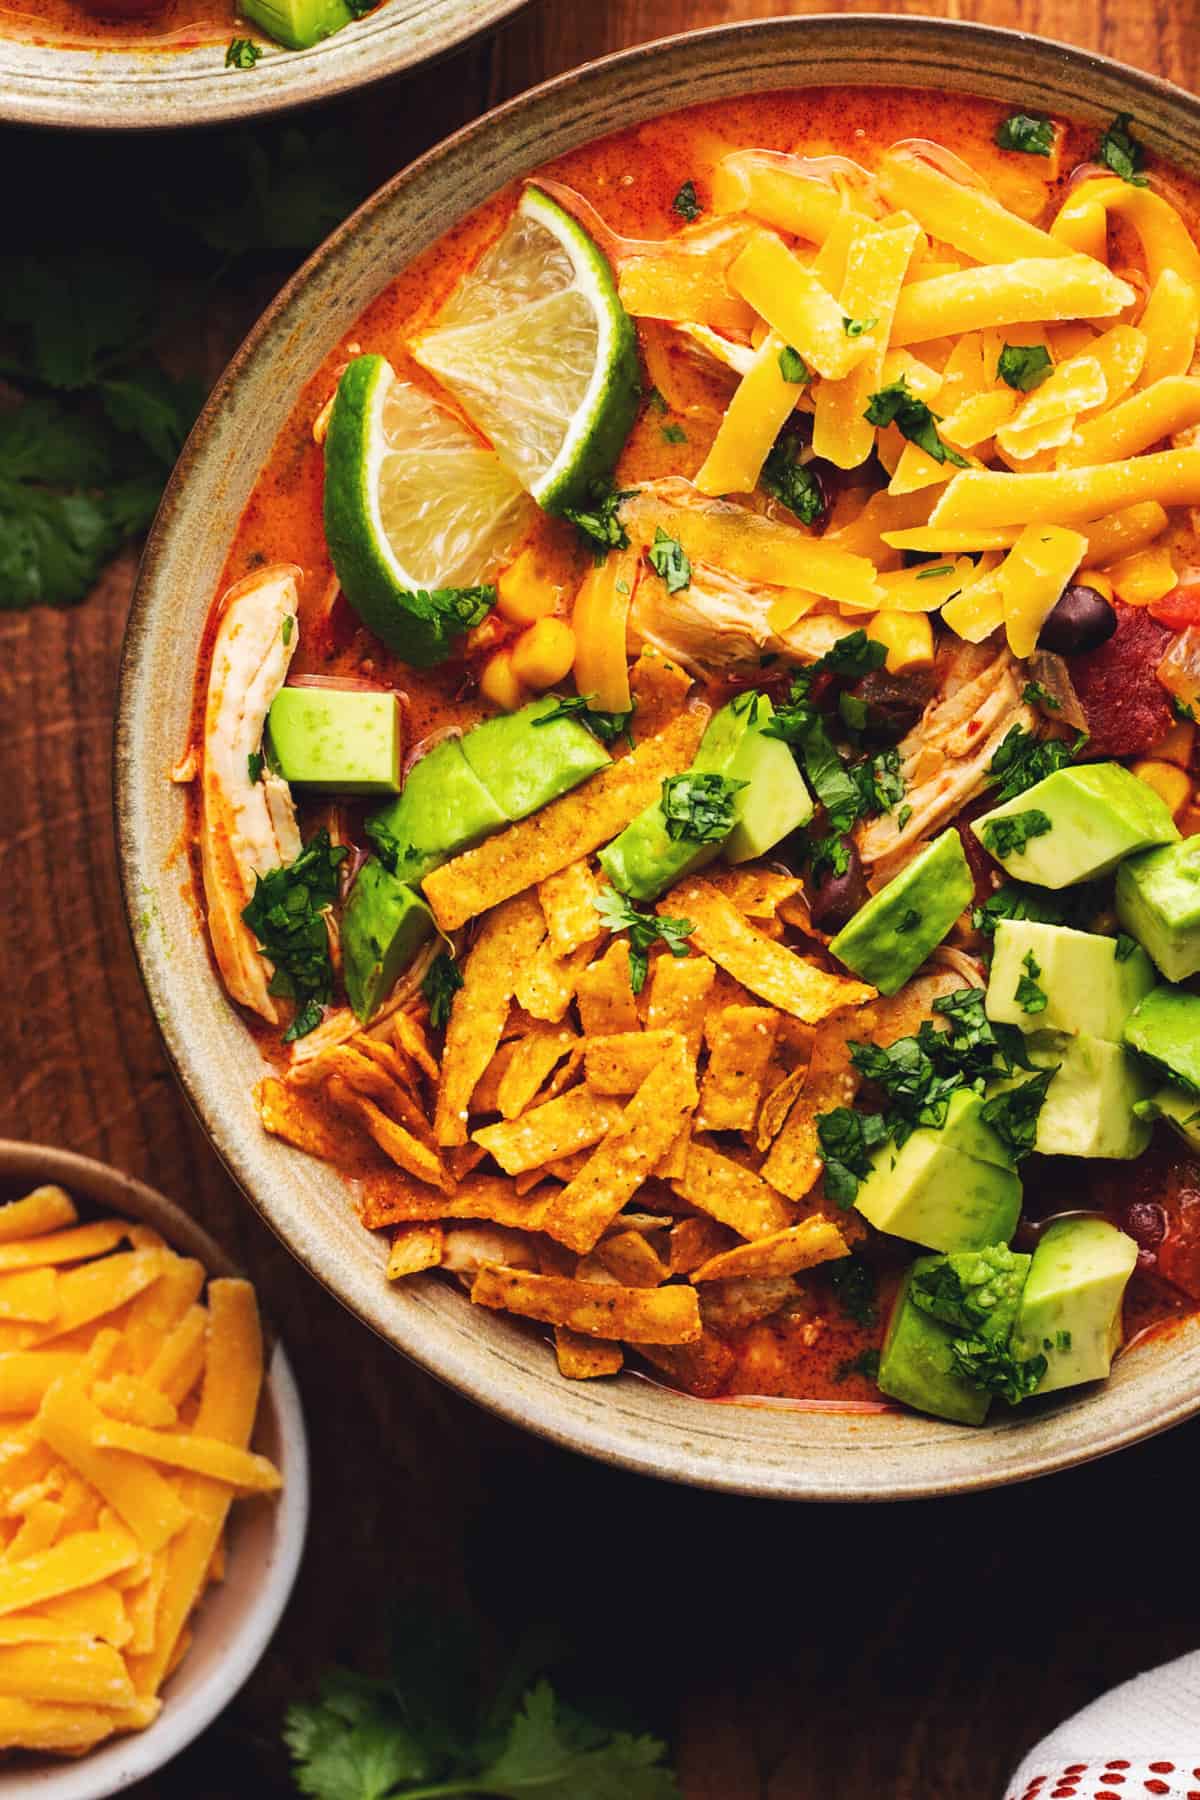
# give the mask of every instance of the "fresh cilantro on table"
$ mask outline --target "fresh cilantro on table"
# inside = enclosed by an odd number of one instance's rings
[[[664,1760],[667,1747],[655,1738],[616,1729],[559,1698],[545,1677],[537,1679],[545,1658],[520,1645],[505,1659],[501,1681],[489,1692],[481,1677],[480,1656],[465,1625],[449,1624],[430,1609],[428,1616],[407,1618],[396,1632],[389,1675],[376,1680],[336,1666],[325,1675],[316,1699],[289,1707],[283,1733],[298,1791],[312,1800],[446,1800],[455,1795],[499,1800],[676,1800],[679,1786]]]
[[[1046,813],[1039,809],[1030,809],[1005,817],[986,820],[982,828],[982,840],[986,849],[999,859],[1021,852],[1030,839],[1047,834],[1052,830],[1052,821]]]
[[[162,205],[167,219],[229,259],[266,253],[308,251],[321,241],[361,200],[371,185],[363,157],[339,127],[310,132],[290,124],[284,127],[243,129],[219,134],[207,143],[201,181],[187,168],[182,179],[171,184]]]
[[[673,422],[661,427],[661,436],[664,441],[673,445],[679,445],[688,443],[687,434],[683,427]]]
[[[597,563],[602,563],[610,550],[627,548],[629,541],[628,535],[619,517],[620,503],[636,494],[636,489],[619,490],[610,482],[598,481],[591,484],[586,505],[578,508],[564,507],[561,515],[576,527],[595,554]]]
[[[879,321],[877,317],[858,319],[843,316],[843,328],[845,335],[849,338],[854,339],[866,334],[878,325]]]
[[[634,995],[642,992],[648,971],[648,951],[655,942],[661,941],[670,954],[678,958],[686,956],[689,951],[687,940],[694,929],[693,923],[685,918],[648,914],[639,911],[622,895],[611,889],[600,893],[592,903],[611,933],[628,932],[630,948],[630,984]]]
[[[1048,351],[1042,345],[1016,346],[1004,344],[998,360],[997,376],[1011,388],[1022,393],[1031,392],[1043,383],[1052,372],[1053,363]]]
[[[800,354],[791,346],[785,346],[779,351],[778,364],[783,381],[796,385],[809,385],[815,380],[815,374]]]
[[[652,543],[646,553],[651,566],[664,582],[669,594],[686,589],[691,583],[691,567],[690,562],[681,544],[670,536],[662,527],[658,526]]]
[[[1038,978],[1043,971],[1030,950],[1023,959],[1022,965],[1025,971],[1019,978],[1013,998],[1026,1014],[1035,1014],[1045,1010],[1048,1003],[1048,996],[1045,990],[1038,985]]]
[[[332,846],[328,830],[322,828],[312,837],[295,860],[256,878],[255,894],[241,914],[275,968],[267,991],[273,996],[293,1001],[299,1010],[284,1036],[285,1043],[307,1034],[321,1021],[321,1009],[332,998],[332,967],[324,911],[337,897],[339,864],[350,854],[345,846]]]
[[[894,424],[903,436],[923,450],[938,463],[965,469],[970,466],[966,458],[943,441],[936,429],[942,418],[910,391],[905,379],[901,377],[872,395],[863,416],[872,426],[883,427]]]
[[[1021,1362],[1005,1347],[979,1336],[951,1340],[950,1351],[955,1370],[976,1387],[1005,1399],[1012,1406],[1033,1394],[1046,1372],[1047,1364],[1045,1355],[1038,1354]]]
[[[824,1187],[826,1196],[845,1211],[854,1204],[860,1183],[871,1172],[871,1154],[887,1142],[889,1132],[882,1114],[862,1113],[846,1107],[840,1107],[818,1116],[816,1122],[817,1134],[824,1165]]]
[[[1035,1145],[1038,1118],[1050,1084],[1061,1064],[1041,1071],[1026,1081],[987,1100],[980,1112],[981,1119],[995,1131],[1005,1146],[1018,1160],[1030,1153]]]
[[[842,1312],[854,1322],[868,1327],[878,1323],[878,1280],[873,1268],[860,1258],[851,1255],[830,1264],[829,1285]]]
[[[1000,122],[995,133],[995,143],[1002,149],[1047,157],[1052,153],[1054,141],[1053,127],[1050,120],[1017,112]]]
[[[838,1363],[835,1373],[835,1380],[839,1383],[854,1375],[858,1375],[873,1381],[878,1379],[881,1357],[879,1348],[868,1348],[860,1352],[853,1358],[844,1359]]]
[[[1022,703],[1029,706],[1036,706],[1051,712],[1061,712],[1061,702],[1052,695],[1040,681],[1033,680],[1026,683],[1022,693]]]
[[[703,210],[698,198],[694,180],[688,179],[680,186],[671,203],[671,208],[676,214],[687,222],[694,222],[701,214]]]
[[[251,39],[234,37],[227,47],[225,58],[225,67],[242,70],[253,68],[264,54],[262,48]]]
[[[784,434],[771,449],[761,470],[760,481],[765,491],[784,505],[807,526],[819,524],[826,513],[826,499],[824,489],[818,477],[799,460],[800,444],[792,435]]]
[[[1134,186],[1148,187],[1148,177],[1141,172],[1145,154],[1143,146],[1130,133],[1131,114],[1121,112],[1114,119],[1101,138],[1097,151],[1097,159],[1119,177]]]
[[[636,706],[636,700],[627,711],[615,712],[592,709],[590,696],[564,696],[555,707],[532,721],[534,728],[545,726],[561,718],[574,717],[605,744],[612,744],[624,735],[632,747],[631,722]]]
[[[421,983],[421,991],[428,1003],[430,1024],[433,1029],[442,1029],[448,1023],[455,993],[463,986],[463,978],[456,960],[449,952],[443,951],[430,965]]]
[[[997,805],[1014,798],[1073,761],[1088,741],[1086,733],[1078,733],[1073,740],[1051,738],[1041,739],[1018,724],[1009,729],[989,763],[988,774],[990,782],[999,784],[995,799]]]
[[[718,773],[686,772],[664,778],[662,783],[661,806],[668,838],[700,844],[723,842],[733,829],[737,817],[736,796],[749,783],[731,779]]]

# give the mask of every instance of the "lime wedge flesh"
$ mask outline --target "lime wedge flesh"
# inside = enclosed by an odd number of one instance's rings
[[[412,344],[413,355],[454,394],[467,414],[491,442],[503,462],[547,511],[583,504],[593,484],[609,476],[637,411],[638,367],[634,328],[621,304],[608,262],[575,220],[538,189],[528,187],[507,230],[459,286],[439,317],[437,328]]]
[[[495,596],[480,584],[510,557],[528,527],[530,508],[522,489],[497,456],[419,388],[398,380],[385,357],[365,354],[349,364],[340,381],[325,442],[324,530],[336,573],[349,603],[368,627],[408,663],[424,667],[451,654],[455,638],[481,618]]]

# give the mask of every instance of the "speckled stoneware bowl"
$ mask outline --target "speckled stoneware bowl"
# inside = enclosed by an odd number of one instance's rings
[[[251,1446],[274,1460],[285,1478],[279,1497],[240,1500],[230,1514],[226,1579],[207,1593],[192,1618],[193,1642],[186,1658],[163,1690],[163,1711],[148,1730],[114,1739],[82,1757],[9,1757],[0,1764],[0,1800],[103,1800],[154,1774],[194,1740],[233,1698],[252,1673],[275,1631],[297,1577],[308,1524],[309,1482],[307,1441],[298,1391],[281,1343],[268,1347],[266,1378]],[[0,1203],[8,1202],[44,1183],[58,1183],[76,1199],[82,1217],[116,1214],[152,1225],[173,1248],[199,1260],[211,1275],[240,1274],[220,1248],[176,1203],[104,1163],[50,1146],[0,1139]]]
[[[250,1093],[262,1070],[256,1048],[215,980],[179,859],[184,803],[166,775],[187,734],[196,648],[233,527],[299,386],[387,280],[456,220],[510,179],[591,138],[675,107],[758,89],[866,81],[967,91],[1095,121],[1129,110],[1152,149],[1200,175],[1200,103],[1170,85],[1071,48],[1003,31],[925,19],[848,16],[779,20],[694,33],[618,55],[542,86],[467,128],[380,189],[308,262],[253,331],[212,396],[173,476],[145,556],[126,641],[116,752],[120,849],[128,903],[148,993],[181,1080],[221,1156],[259,1210],[308,1269],[363,1320],[412,1359],[483,1404],[561,1444],[646,1473],[721,1489],[806,1499],[879,1500],[969,1490],[1046,1473],[1110,1452],[1184,1419],[1200,1408],[1200,1322],[1131,1354],[1105,1387],[971,1431],[913,1416],[852,1414],[693,1400],[631,1375],[589,1384],[560,1380],[549,1348],[512,1320],[468,1306],[459,1292],[432,1280],[387,1287],[384,1244],[362,1232],[336,1176],[260,1131]]]
[[[0,36],[0,120],[12,123],[86,129],[136,131],[247,119],[330,98],[383,77],[395,75],[446,53],[515,12],[527,0],[387,0],[384,5],[311,49],[297,52],[269,45],[252,73],[226,70],[224,59],[230,31],[218,42],[177,49],[123,44],[71,46]]]

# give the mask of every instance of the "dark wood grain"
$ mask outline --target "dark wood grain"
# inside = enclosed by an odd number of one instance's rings
[[[120,905],[111,832],[109,750],[119,649],[134,563],[125,555],[76,611],[0,615],[0,826],[6,875],[0,886],[0,1130],[103,1157],[179,1197],[254,1273],[297,1366],[313,1437],[315,1498],[311,1541],[297,1592],[279,1635],[246,1692],[199,1744],[136,1795],[143,1800],[285,1795],[290,1791],[277,1737],[281,1711],[335,1655],[369,1663],[386,1637],[385,1597],[424,1587],[474,1610],[498,1643],[532,1620],[555,1622],[574,1651],[570,1674],[675,1737],[688,1800],[965,1800],[1000,1794],[1004,1773],[1044,1729],[1115,1680],[1194,1643],[1200,1584],[1193,1550],[1195,1426],[1094,1468],[1007,1493],[882,1509],[805,1509],[711,1497],[626,1477],[547,1448],[476,1411],[380,1345],[299,1271],[233,1188],[173,1084],[136,973]],[[818,7],[658,0],[539,0],[491,40],[325,115],[362,149],[379,179],[477,111],[581,60],[688,26]],[[1191,5],[1115,0],[1002,0],[950,3],[947,13],[1059,36],[1197,86],[1200,46]],[[210,322],[206,357],[212,374],[266,293],[248,291]],[[46,229],[35,179],[22,216]]]

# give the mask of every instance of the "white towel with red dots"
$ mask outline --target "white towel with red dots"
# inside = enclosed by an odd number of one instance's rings
[[[1007,1800],[1149,1800],[1200,1800],[1200,1651],[1138,1676],[1109,1692],[1064,1723],[1030,1753],[1010,1783]]]

